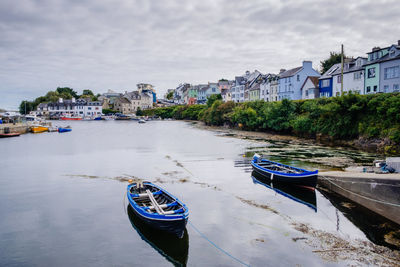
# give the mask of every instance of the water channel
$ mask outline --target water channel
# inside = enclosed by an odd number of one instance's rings
[[[396,254],[400,246],[389,238],[399,236],[399,226],[371,213],[367,210],[328,191],[320,190],[313,192],[294,191],[259,182],[253,174],[248,164],[254,151],[268,154],[274,160],[310,169],[339,169],[350,163],[369,162],[377,156],[344,149],[277,142],[266,142],[238,139],[216,132],[200,129],[188,122],[176,121],[151,121],[143,124],[131,121],[56,122],[56,125],[72,125],[72,132],[63,134],[56,133],[26,134],[16,138],[0,140],[0,266],[166,266],[177,265],[200,266],[305,266],[390,265],[399,264]],[[189,221],[182,239],[176,238],[149,229],[132,212],[125,198],[127,181],[132,178],[152,181],[163,187],[183,201],[189,208]]]

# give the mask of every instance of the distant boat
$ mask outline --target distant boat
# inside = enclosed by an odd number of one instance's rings
[[[176,234],[178,236],[182,237],[187,222],[189,213],[187,207],[178,199],[163,189],[149,182],[138,183],[132,183],[127,186],[127,197],[131,206],[137,215],[149,225],[154,228]]]
[[[317,183],[318,175],[318,170],[314,171],[310,171],[303,169],[282,164],[264,159],[259,155],[255,154],[251,163],[254,171],[255,171],[264,177],[270,179],[275,182],[275,181],[284,183],[302,185],[306,186],[315,187]]]
[[[69,132],[73,130],[70,128],[60,128],[62,127],[58,128],[58,132],[60,133]]]
[[[267,179],[263,176],[254,171],[253,171],[252,175],[253,183],[261,185],[278,193],[279,194],[297,202],[305,205],[312,209],[316,212],[317,210],[316,194],[314,188],[311,189],[309,188],[297,185],[292,185],[285,183],[273,182],[269,179]]]
[[[0,133],[0,138],[16,137],[21,135],[20,134],[20,133],[13,132],[11,133]]]
[[[57,132],[58,131],[58,127],[52,127],[54,126],[48,128],[49,133],[50,132]]]
[[[173,234],[163,231],[155,229],[144,222],[134,211],[132,207],[128,204],[127,210],[130,222],[141,238],[146,242],[175,266],[187,266],[189,247],[189,236],[187,230],[185,229],[182,237],[179,237]]]
[[[49,127],[43,126],[33,126],[32,125],[31,130],[34,133],[38,133],[47,132]]]
[[[82,120],[82,117],[76,116],[63,116],[59,118],[62,120]]]
[[[98,117],[96,117],[92,120],[99,121],[97,120],[102,120],[102,117],[100,116]]]
[[[145,123],[147,122],[143,119],[141,119],[137,122],[140,123]]]

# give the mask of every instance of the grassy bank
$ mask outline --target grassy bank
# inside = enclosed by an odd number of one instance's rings
[[[176,106],[144,111],[146,115],[157,115],[164,118],[199,120],[203,121],[208,125],[237,127],[245,130],[273,132],[317,139],[321,141],[335,142],[352,140],[354,145],[363,149],[367,149],[386,154],[400,154],[400,93],[387,94],[363,95],[350,94],[339,97],[292,101],[286,100],[275,102],[256,101],[243,103],[223,102],[214,98],[210,99],[206,105]]]

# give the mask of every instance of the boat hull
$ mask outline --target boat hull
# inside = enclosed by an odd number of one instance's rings
[[[0,138],[4,138],[15,137],[20,136],[20,133],[2,133],[4,134],[0,134]]]
[[[65,128],[58,128],[58,132],[60,133],[69,132],[73,129]]]
[[[274,182],[287,183],[287,184],[307,186],[311,187],[315,187],[317,183],[318,177],[318,171],[309,171],[302,169],[289,166],[263,159],[260,160],[256,155],[251,162],[252,167],[255,172],[260,175],[266,179],[269,179]],[[291,173],[286,173],[269,169],[260,164],[270,164],[278,167],[293,170],[300,172],[295,174]]]
[[[48,127],[39,126],[35,126],[31,128],[32,132],[35,133],[40,133],[48,131]]]
[[[78,117],[61,117],[61,120],[82,120],[82,118]]]
[[[140,206],[134,200],[130,191],[130,187],[135,186],[135,184],[128,185],[127,196],[129,203],[136,215],[142,219],[145,223],[154,228],[160,230],[175,234],[180,238],[183,234],[187,223],[188,217],[188,210],[186,206],[178,199],[161,188],[152,184],[148,182],[144,184],[150,185],[159,190],[171,199],[179,203],[179,205],[183,208],[184,212],[175,214],[167,215],[162,215],[155,213],[148,213]]]

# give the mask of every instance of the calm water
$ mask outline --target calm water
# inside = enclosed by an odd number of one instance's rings
[[[290,156],[290,144],[267,144],[263,146],[255,142],[219,136],[215,133],[194,128],[190,123],[171,121],[155,121],[144,124],[128,121],[102,121],[98,122],[55,122],[56,126],[71,124],[73,132],[62,134],[55,133],[27,134],[17,138],[0,140],[1,153],[0,174],[0,266],[166,266],[185,264],[192,266],[241,266],[239,261],[252,266],[333,266],[350,264],[351,260],[328,261],[315,252],[316,248],[306,242],[314,237],[297,229],[300,223],[319,233],[324,233],[349,242],[369,242],[372,238],[365,233],[373,232],[373,223],[360,225],[356,214],[367,214],[352,204],[343,207],[354,207],[357,213],[342,208],[343,200],[319,192],[299,194],[280,188],[272,189],[253,180],[247,164],[249,155],[255,151],[272,149],[286,151],[279,158],[304,167],[325,167],[316,163],[292,160],[299,154]],[[183,238],[179,239],[153,231],[141,223],[132,212],[124,198],[127,180],[132,177],[153,181],[162,186],[185,202],[190,212],[190,222]],[[317,147],[313,149],[316,157],[339,151]],[[300,199],[296,201],[282,195],[282,191]],[[307,152],[305,148],[297,147],[291,150]],[[344,151],[342,155],[353,155],[357,153]],[[317,237],[315,243],[326,242]]]

